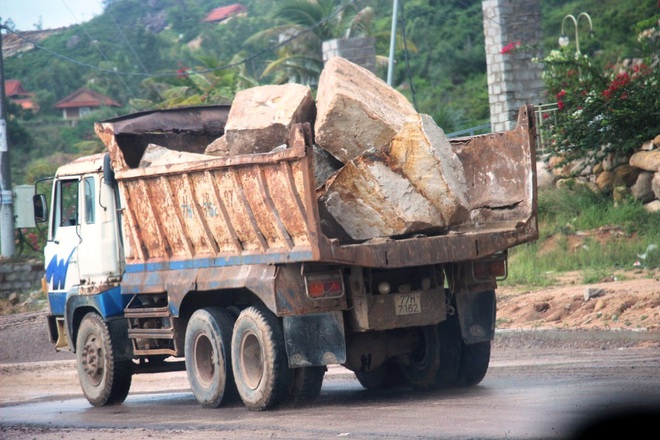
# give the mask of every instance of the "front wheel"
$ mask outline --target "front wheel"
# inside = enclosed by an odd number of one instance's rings
[[[185,359],[187,374],[193,393],[198,401],[203,407],[216,408],[222,404],[235,399],[236,391],[231,368],[230,351],[233,319],[227,311],[217,306],[195,311],[188,322],[185,337]]]
[[[79,379],[84,395],[91,404],[97,407],[122,403],[126,398],[130,388],[132,376],[132,364],[130,360],[122,361],[117,360],[107,325],[97,313],[88,313],[81,322],[76,339],[76,347],[77,367]]]
[[[289,396],[292,374],[289,370],[285,348],[282,328],[276,316],[269,310],[257,307],[248,307],[241,312],[236,321],[232,341],[232,362],[235,380],[241,398],[247,408],[256,411],[265,410],[273,407],[284,400]]]

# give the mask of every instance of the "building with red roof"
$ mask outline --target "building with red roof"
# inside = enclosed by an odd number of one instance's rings
[[[22,85],[21,81],[13,79],[4,81],[5,95],[8,100],[20,106],[25,110],[30,110],[34,111],[38,110],[38,105],[33,100],[34,93],[28,92]]]
[[[111,106],[116,107],[121,107],[121,105],[115,101],[100,93],[90,89],[83,87],[61,100],[54,105],[54,108],[62,109],[64,119],[78,119],[85,116],[95,110],[101,107]]]
[[[221,23],[226,21],[237,16],[243,16],[247,15],[247,9],[244,5],[240,4],[234,4],[225,6],[214,9],[207,15],[204,21],[214,23]]]

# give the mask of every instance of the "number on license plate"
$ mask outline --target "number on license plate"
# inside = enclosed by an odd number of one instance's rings
[[[416,314],[421,313],[421,308],[420,293],[412,293],[408,294],[396,295],[395,300],[395,315],[405,315]]]

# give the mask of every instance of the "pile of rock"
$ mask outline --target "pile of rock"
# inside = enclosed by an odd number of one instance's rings
[[[569,184],[577,184],[584,185],[596,192],[611,193],[617,203],[627,197],[633,197],[645,204],[646,209],[651,212],[660,212],[660,134],[653,139],[644,143],[639,150],[630,156],[624,157],[617,156],[611,153],[606,158],[594,165],[590,165],[585,162],[579,162],[564,164],[562,157],[552,157],[537,164],[539,188],[554,186],[560,187]]]
[[[262,153],[284,148],[290,129],[294,124],[308,122],[314,128],[315,172],[317,195],[324,233],[328,236],[345,240],[363,240],[443,229],[463,222],[469,217],[467,189],[463,167],[443,131],[429,116],[418,114],[404,96],[389,86],[370,71],[339,57],[334,57],[327,62],[320,78],[316,101],[308,87],[296,84],[260,86],[238,92],[232,104],[223,136],[208,146],[204,153],[216,156]],[[161,147],[150,145],[142,159],[142,166],[202,159],[209,156],[177,152],[168,153]]]

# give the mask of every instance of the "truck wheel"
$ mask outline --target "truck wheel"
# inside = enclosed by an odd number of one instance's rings
[[[325,373],[327,369],[325,366],[312,366],[293,369],[292,376],[292,382],[288,402],[294,406],[300,406],[311,402],[317,398],[320,393]]]
[[[132,376],[132,364],[131,360],[123,361],[118,361],[114,352],[110,334],[107,326],[99,314],[89,312],[81,321],[76,340],[76,352],[78,376],[84,395],[91,404],[97,407],[122,403],[126,398],[130,388]]]
[[[188,322],[185,337],[185,361],[188,378],[193,392],[197,400],[203,407],[216,408],[222,404],[236,399],[237,394],[231,368],[230,351],[233,320],[228,312],[217,306],[195,311]]]
[[[232,362],[235,379],[239,394],[246,407],[250,410],[258,411],[268,409],[283,401],[289,394],[292,372],[289,371],[284,342],[282,327],[276,316],[268,310],[256,307],[248,307],[241,312],[234,326],[234,333],[232,339]]]
[[[452,385],[456,382],[460,359],[460,339],[452,337],[452,333],[445,323],[423,327],[419,328],[420,341],[413,353],[404,357],[400,358],[400,364],[403,375],[406,380],[413,388],[425,390],[435,389]]]
[[[491,341],[486,341],[473,344],[462,344],[461,355],[461,364],[457,380],[457,385],[468,387],[479,384],[485,376],[488,369],[491,350]]]
[[[389,360],[371,371],[358,371],[354,372],[357,379],[364,388],[371,391],[396,388],[404,384],[404,378],[400,366],[395,362]]]

